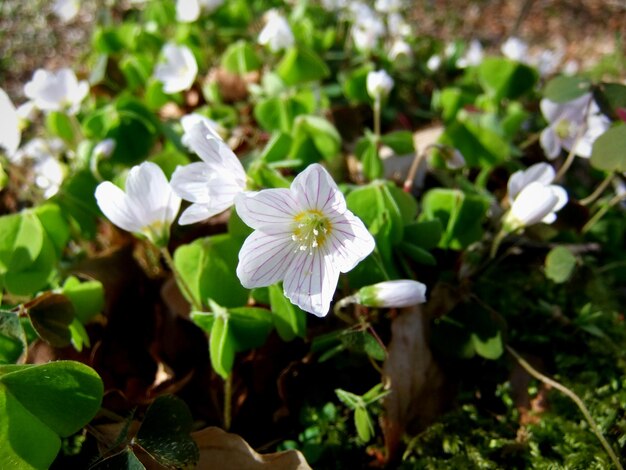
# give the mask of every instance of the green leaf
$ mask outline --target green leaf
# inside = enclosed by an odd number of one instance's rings
[[[275,132],[267,143],[259,158],[264,161],[270,163],[268,162],[283,161],[287,156],[293,141],[290,136],[283,132]]]
[[[48,469],[62,445],[59,436],[64,437],[72,435],[89,422],[99,409],[103,393],[103,384],[98,375],[90,368],[80,363],[72,361],[61,361],[40,365],[8,365],[0,366],[0,413],[3,417],[0,421],[0,468],[23,469]]]
[[[269,292],[272,315],[274,325],[280,337],[285,341],[290,341],[297,337],[305,338],[306,330],[307,317],[306,313],[296,306],[291,303],[285,296],[282,289],[279,284],[269,285]]]
[[[364,443],[368,443],[374,434],[374,429],[372,421],[368,412],[366,408],[362,407],[357,407],[354,412],[354,420],[358,436],[360,440]]]
[[[295,97],[289,96],[281,96],[277,97],[271,97],[260,101],[254,108],[254,115],[256,119],[263,128],[269,131],[281,131],[286,133],[291,131],[296,117],[311,111],[308,107]],[[280,159],[283,159],[287,153],[284,153]]]
[[[44,230],[39,220],[32,211],[26,211],[18,214],[14,214],[0,217],[0,232],[2,235],[0,238],[0,273],[8,271],[15,271],[22,270],[32,265],[40,253],[43,245],[44,237]]]
[[[618,108],[626,108],[626,86],[618,83],[602,83],[593,89],[595,99],[603,113],[614,118],[617,118],[616,112]]]
[[[0,364],[11,364],[17,361],[26,349],[27,345],[26,337],[17,313],[0,310]]]
[[[71,342],[75,349],[79,352],[81,352],[84,346],[90,347],[91,345],[89,337],[87,332],[85,328],[81,322],[75,317],[69,326],[71,338]]]
[[[340,389],[335,389],[335,393],[340,401],[345,405],[352,410],[354,410],[361,405],[362,405],[363,401],[360,396],[350,392]]]
[[[181,400],[173,396],[161,396],[156,399],[146,411],[146,415],[137,434],[137,442],[160,464],[168,468],[193,468],[199,463],[199,450],[197,445],[190,435],[193,423],[193,418],[186,404]]]
[[[597,138],[593,144],[590,162],[594,168],[606,171],[617,171],[622,172],[626,171],[626,152],[623,151],[626,147],[626,123],[621,123],[611,128]]]
[[[260,68],[262,63],[251,44],[243,40],[239,40],[228,47],[223,54],[221,60],[222,67],[231,73],[242,75]]]
[[[345,75],[341,76],[343,92],[347,99],[352,102],[363,103],[371,103],[372,101],[367,91],[366,82],[368,73],[374,69],[373,65],[369,63],[365,65],[353,70]]]
[[[55,197],[55,201],[59,206],[62,212],[74,225],[79,230],[81,235],[87,239],[91,239],[95,236],[97,229],[97,220],[100,212],[95,199],[95,189],[98,183],[89,170],[85,169],[79,171],[65,181],[59,192]],[[50,237],[54,239],[57,236],[56,235]]]
[[[295,123],[292,135],[293,141],[289,157],[293,159],[299,159],[303,161],[305,165],[317,162],[323,159],[330,161],[339,154],[341,143],[341,138],[336,128],[327,120],[317,116],[308,115],[297,117]]]
[[[234,344],[235,351],[240,352],[262,346],[265,342],[274,325],[273,324],[271,312],[265,309],[252,307],[241,307],[237,308],[229,309],[228,313],[229,319],[229,333],[232,337]]]
[[[478,79],[482,87],[491,95],[498,99],[508,98],[509,99],[516,99],[532,90],[537,80],[538,76],[537,72],[532,68],[521,63],[502,58],[488,57],[478,67]]]
[[[47,286],[52,279],[56,271],[56,266],[57,260],[55,248],[47,236],[44,236],[42,248],[36,260],[29,266],[21,270],[12,270],[6,273],[4,280],[5,286],[7,290],[16,295],[32,295]]]
[[[415,149],[413,139],[413,134],[409,131],[396,131],[383,135],[381,138],[381,142],[392,149],[397,155],[402,155],[414,153]]]
[[[375,180],[383,176],[384,172],[383,164],[378,152],[378,144],[372,139],[366,139],[367,143],[363,149],[361,149],[361,153],[357,155],[361,161],[364,176],[370,181]]]
[[[558,246],[550,250],[545,260],[545,273],[547,278],[550,279],[556,283],[563,283],[569,280],[572,274],[577,262],[576,258],[570,250],[562,246]]]
[[[433,266],[436,265],[436,259],[430,252],[423,248],[415,245],[409,242],[404,241],[400,243],[399,248],[402,253],[410,258],[414,261],[420,264]]]
[[[81,283],[75,276],[70,276],[65,282],[62,289],[62,293],[71,301],[77,318],[84,324],[88,323],[94,316],[101,312],[104,307],[104,289],[101,281],[88,281]]]
[[[233,338],[229,334],[229,319],[222,316],[217,316],[214,321],[211,330],[209,347],[211,363],[214,369],[222,378],[226,379],[230,374],[234,365],[235,345]]]
[[[34,211],[51,242],[53,243],[57,256],[60,257],[65,248],[70,237],[70,231],[68,223],[59,205],[54,203],[47,203],[35,208]]]
[[[304,47],[293,47],[287,51],[285,55],[277,67],[277,73],[287,85],[291,86],[303,83],[320,80],[329,76],[330,70],[324,61],[312,50]]]
[[[63,347],[69,345],[71,340],[71,334],[69,330],[69,326],[72,322],[74,318],[74,309],[72,304],[68,298],[60,294],[46,293],[25,305],[32,325],[39,336],[45,341],[55,347]]]
[[[367,331],[352,331],[348,330],[341,334],[339,338],[342,344],[349,350],[355,352],[367,354],[367,355],[376,360],[382,361],[387,357],[384,349],[372,335]]]
[[[481,238],[483,233],[482,224],[489,206],[489,201],[484,197],[473,194],[466,194],[459,190],[439,188],[435,188],[427,192],[423,199],[423,213],[419,220],[439,220],[444,228],[444,232],[438,246],[442,248],[455,249],[462,249]]]
[[[432,220],[426,220],[405,225],[404,230],[404,240],[416,246],[429,250],[437,246],[442,235],[442,222],[438,219],[434,219]]]
[[[59,137],[67,143],[74,143],[74,127],[69,116],[63,112],[57,111],[51,111],[46,116],[46,126],[51,135]]]
[[[591,81],[587,78],[575,76],[557,76],[549,81],[546,85],[543,91],[544,97],[556,103],[566,103],[580,97],[589,92],[591,85]]]
[[[189,244],[180,246],[175,252],[174,257],[175,264],[182,277],[190,288],[195,299],[199,302],[206,302],[209,297],[224,307],[234,307],[246,304],[248,297],[248,290],[244,289],[235,273],[238,262],[238,255],[241,245],[241,239],[234,238],[227,234],[213,236],[199,239]]]
[[[459,111],[467,105],[475,104],[476,94],[467,91],[460,88],[452,87],[448,87],[433,96],[434,103],[438,109],[441,109],[443,122],[448,122],[454,119]]]

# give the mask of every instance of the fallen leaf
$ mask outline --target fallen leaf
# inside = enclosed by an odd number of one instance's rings
[[[200,449],[200,458],[197,468],[201,470],[207,469],[216,470],[224,469],[255,470],[271,469],[276,470],[311,470],[303,455],[298,450],[291,450],[267,454],[259,454],[241,437],[232,433],[228,433],[217,427],[209,427],[191,434]]]
[[[384,382],[391,392],[383,400],[384,411],[382,425],[387,453],[387,462],[393,462],[397,457],[401,440],[405,432],[416,433],[423,429],[437,417],[443,410],[447,401],[446,384],[443,374],[439,366],[434,360],[427,341],[427,330],[428,320],[419,306],[401,309],[400,315],[393,320],[391,328],[392,335],[388,350],[388,356],[383,367]]]

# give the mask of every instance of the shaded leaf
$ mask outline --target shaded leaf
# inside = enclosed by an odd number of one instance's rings
[[[32,325],[39,336],[45,341],[55,347],[63,347],[69,345],[71,340],[71,335],[69,327],[74,318],[74,308],[70,300],[65,296],[60,294],[46,293],[33,301],[25,305],[28,314]]]
[[[545,258],[545,271],[546,277],[557,283],[564,283],[570,278],[576,265],[576,258],[570,250],[564,247],[560,246],[552,249]]]

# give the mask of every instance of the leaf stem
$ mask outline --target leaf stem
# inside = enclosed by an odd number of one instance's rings
[[[232,420],[232,373],[230,373],[224,381],[224,407],[223,414],[224,427],[227,431],[230,429]]]
[[[571,390],[560,383],[544,375],[536,370],[513,349],[507,345],[506,349],[515,359],[521,367],[525,369],[529,374],[544,383],[560,391],[572,400],[578,407],[584,416],[592,431],[596,436],[616,468],[619,470],[624,470],[624,469],[613,449],[603,435],[588,409],[580,397]]]
[[[179,287],[188,298],[194,310],[199,311],[203,311],[203,306],[198,301],[193,294],[193,292],[189,286],[180,274],[176,267],[171,255],[167,247],[167,246],[161,248],[161,253],[167,265],[172,272]]]
[[[381,98],[379,93],[375,99],[373,104],[374,124],[374,132],[378,140],[381,134]]]
[[[590,195],[584,198],[579,201],[581,205],[586,206],[592,203],[600,196],[601,196],[604,191],[612,181],[614,177],[614,173],[610,172],[606,177],[597,187]]]
[[[626,193],[615,195],[609,202],[595,213],[592,217],[583,227],[581,231],[583,234],[589,231],[597,221],[599,221],[606,213],[611,208],[626,198]]]

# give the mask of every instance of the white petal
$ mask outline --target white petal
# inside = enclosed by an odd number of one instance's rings
[[[339,275],[339,271],[333,262],[333,258],[327,255],[323,248],[310,253],[301,250],[291,264],[285,275],[284,288],[284,294],[293,303],[303,310],[320,317],[326,316],[336,289]]]
[[[331,228],[330,235],[327,241],[329,251],[334,263],[339,271],[345,273],[353,269],[356,265],[370,254],[375,249],[375,241],[361,220],[349,211],[347,209],[346,212],[331,219]]]
[[[129,173],[126,182],[126,192],[129,198],[142,213],[137,215],[141,218],[142,226],[150,225],[156,221],[160,221],[165,222],[168,226],[173,221],[180,205],[180,198],[174,194],[163,172],[159,166],[151,162],[145,162],[140,165],[132,168]]]
[[[19,127],[19,118],[16,109],[8,96],[3,89],[0,88],[0,116],[2,116],[2,124],[0,127],[0,147],[3,147],[9,156],[13,155],[17,150],[19,146],[21,138],[21,133]]]
[[[112,183],[107,181],[99,184],[96,189],[95,194],[98,206],[105,216],[115,225],[129,232],[137,232],[141,230],[142,225],[134,209],[127,199],[126,194],[118,187]]]
[[[208,203],[210,199],[208,187],[208,183],[214,173],[206,163],[202,162],[195,162],[184,166],[177,167],[172,176],[171,185],[174,191],[182,198],[188,201],[196,203]]]
[[[293,180],[291,190],[295,195],[300,205],[304,209],[311,209],[318,210],[327,214],[332,211],[343,213],[346,209],[345,198],[328,172],[320,164],[311,164]]]
[[[554,180],[555,172],[552,166],[546,163],[542,162],[531,166],[525,170],[520,170],[511,175],[508,184],[508,195],[510,200],[514,200],[521,190],[533,182],[538,182],[547,186]]]
[[[207,164],[219,171],[227,170],[231,172],[236,179],[242,183],[242,188],[245,183],[245,172],[238,158],[219,136],[215,137],[215,132],[208,126],[203,121],[199,121],[194,124],[188,132],[188,144],[197,155]]]
[[[566,191],[563,187],[555,185],[551,185],[547,187],[549,187],[557,198],[557,202],[553,210],[554,212],[558,211],[566,205],[568,201],[568,195]]]
[[[550,214],[554,209],[559,200],[557,196],[550,187],[545,186],[540,183],[533,182],[522,190],[516,198],[511,208],[511,215],[525,226],[536,224]]]
[[[292,231],[279,229],[266,232],[258,230],[252,233],[245,241],[239,253],[239,262],[237,268],[237,275],[244,287],[249,288],[269,286],[285,278],[285,273],[293,261],[295,247],[290,237]]]
[[[208,205],[204,204],[191,204],[181,215],[178,221],[179,225],[187,225],[199,222],[206,220],[220,212],[214,212]]]
[[[198,0],[177,0],[176,7],[176,17],[177,21],[182,22],[194,22],[199,18],[200,14],[200,6]]]
[[[552,127],[547,127],[541,132],[540,139],[540,144],[543,149],[545,153],[547,158],[551,160],[555,159],[559,155],[561,148],[561,143],[556,133]]]
[[[282,188],[277,189],[269,189],[258,192],[249,192],[241,193],[235,197],[235,202],[237,213],[244,222],[249,226],[256,229],[260,229],[270,225],[279,225],[282,227],[290,226],[293,224],[295,215],[302,211],[290,190]]]

